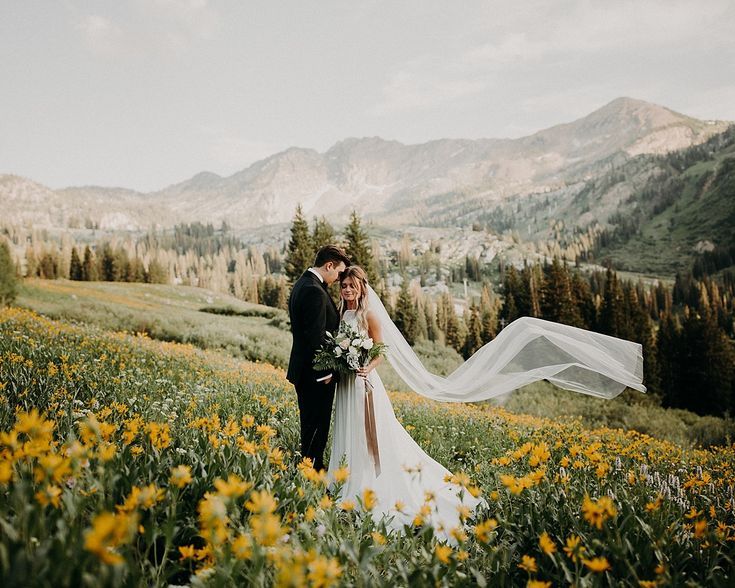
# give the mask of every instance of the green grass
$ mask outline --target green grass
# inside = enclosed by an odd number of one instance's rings
[[[96,325],[109,330],[145,333],[155,339],[191,344],[204,349],[223,349],[234,356],[256,361],[264,361],[280,367],[287,366],[291,341],[287,313],[269,307],[247,303],[233,297],[203,289],[181,286],[109,282],[77,282],[65,280],[51,280],[27,279],[21,285],[17,305],[53,318],[63,318],[83,323]],[[212,309],[227,310],[249,316],[230,316],[211,313]]]
[[[634,236],[624,244],[607,248],[602,252],[603,257],[612,259],[616,266],[634,271],[672,275],[677,272],[689,268],[695,256],[695,246],[699,241],[708,240],[721,245],[730,243],[735,222],[735,169],[733,153],[729,151],[722,154],[717,160],[698,163],[687,169],[681,176],[687,182],[675,203],[646,221],[642,226],[640,235]],[[719,173],[725,165],[726,173]],[[707,180],[702,176],[712,173]]]

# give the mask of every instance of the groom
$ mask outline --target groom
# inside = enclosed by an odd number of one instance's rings
[[[328,436],[337,374],[313,370],[313,360],[316,352],[325,341],[325,331],[336,333],[340,319],[337,308],[328,292],[327,287],[336,281],[341,273],[351,263],[343,250],[333,245],[326,245],[317,252],[314,264],[297,280],[292,289],[288,305],[293,342],[287,374],[287,378],[296,388],[300,418],[301,440],[301,456],[312,459],[314,469],[324,470],[323,456]]]

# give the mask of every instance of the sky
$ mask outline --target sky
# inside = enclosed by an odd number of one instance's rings
[[[385,0],[209,0],[0,0],[0,172],[20,175],[54,188],[87,185],[118,186],[152,192],[206,170],[228,176],[263,158],[295,145],[323,151],[344,138],[378,136],[409,144],[441,138],[484,138],[517,137],[584,116],[621,95],[641,99],[702,119],[735,120],[735,6],[734,0]]]

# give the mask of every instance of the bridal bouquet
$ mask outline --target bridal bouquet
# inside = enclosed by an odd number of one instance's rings
[[[336,336],[329,332],[326,333],[327,342],[317,352],[314,358],[314,369],[320,371],[333,370],[345,374],[353,373],[361,367],[367,366],[374,358],[386,355],[387,346],[382,343],[376,343],[369,337],[343,321],[340,326]]]

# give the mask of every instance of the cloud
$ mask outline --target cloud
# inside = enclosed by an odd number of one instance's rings
[[[731,42],[730,36],[722,34],[722,21],[735,16],[734,5],[728,0],[711,0],[700,5],[689,0],[653,0],[646,2],[628,0],[607,3],[573,0],[560,4],[556,3],[540,6],[536,10],[524,12],[522,19],[509,19],[507,28],[501,23],[487,28],[485,33],[490,39],[468,50],[459,59],[470,68],[508,66],[531,61],[546,60],[562,55],[584,58],[606,50],[625,53],[649,51],[655,48],[679,47],[692,42],[713,46]]]
[[[104,55],[112,55],[118,53],[124,46],[124,34],[121,28],[112,22],[109,18],[99,15],[86,15],[79,20],[77,24],[77,28],[81,33],[87,45],[93,52]]]
[[[179,53],[186,50],[196,41],[212,39],[220,23],[219,13],[205,0],[137,0],[133,2],[120,4],[121,10],[114,20],[110,17],[98,14],[88,14],[77,17],[77,27],[89,48],[96,53],[108,56],[118,56],[144,54],[159,51]]]
[[[202,124],[199,128],[211,166],[215,166],[218,173],[227,174],[239,171],[256,162],[272,155],[282,149],[268,143],[250,139],[224,128]]]
[[[480,79],[466,79],[462,77],[452,77],[451,73],[444,75],[423,64],[411,64],[392,72],[382,90],[382,99],[369,110],[370,114],[378,116],[398,113],[411,110],[425,110],[480,93],[486,89],[488,85],[487,81]]]
[[[495,100],[506,100],[500,96],[514,88],[526,93],[530,83],[536,83],[545,92],[555,92],[560,84],[569,84],[569,79],[552,79],[550,71],[565,72],[571,71],[602,72],[613,61],[634,59],[648,55],[660,55],[687,47],[701,47],[707,50],[717,47],[732,47],[731,37],[723,32],[723,22],[735,16],[735,4],[728,0],[710,0],[702,5],[689,0],[619,0],[612,2],[581,0],[561,0],[553,2],[531,0],[520,5],[503,2],[486,2],[465,32],[465,43],[448,43],[444,53],[405,61],[387,74],[378,101],[368,112],[374,116],[384,116],[412,110],[427,110],[493,89]],[[585,105],[596,105],[620,94],[623,89],[607,88],[602,77],[586,82],[595,85],[582,92]],[[561,93],[545,101],[549,107],[581,102],[572,93]],[[525,107],[544,107],[531,99]],[[637,80],[632,89],[641,87],[642,80]]]

